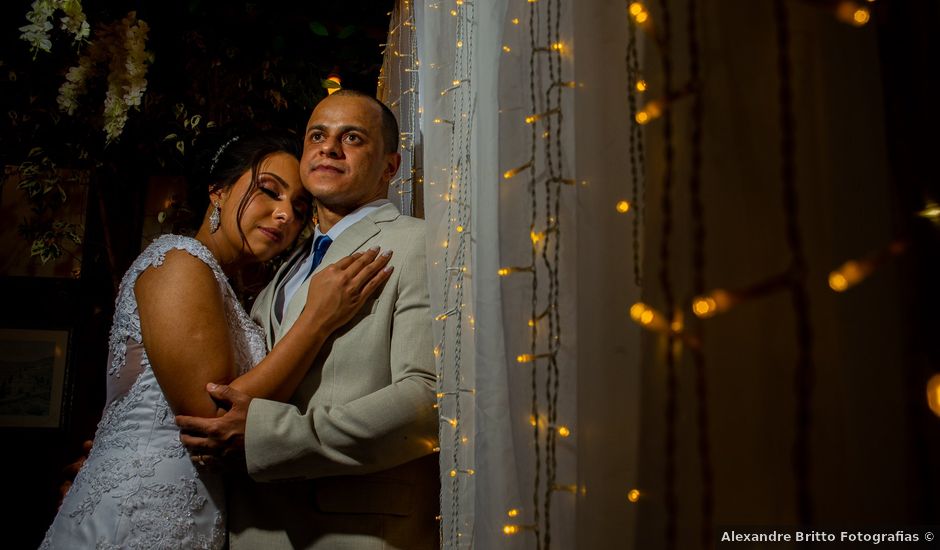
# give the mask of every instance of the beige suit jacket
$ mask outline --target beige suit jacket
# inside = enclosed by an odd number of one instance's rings
[[[318,270],[353,252],[377,245],[394,251],[392,277],[349,323],[330,336],[289,404],[255,398],[249,408],[245,442],[248,473],[252,479],[234,479],[229,490],[229,527],[231,548],[313,548],[318,549],[437,548],[438,462],[433,450],[437,445],[438,418],[434,405],[435,380],[423,221],[400,215],[395,206],[388,203],[345,230],[329,248]],[[276,293],[290,269],[305,254],[302,246],[258,297],[251,315],[266,330],[269,347],[277,342],[290,327],[304,307],[309,281],[303,284],[287,306],[283,321],[279,324],[273,310]]]

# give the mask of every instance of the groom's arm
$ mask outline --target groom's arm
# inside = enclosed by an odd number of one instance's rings
[[[245,442],[248,471],[258,481],[268,481],[366,473],[386,469],[430,453],[437,446],[438,416],[435,407],[435,374],[423,232],[415,232],[414,238],[395,246],[400,271],[387,351],[391,384],[372,393],[335,407],[312,407],[304,414],[292,405],[260,399],[253,400],[248,411]],[[337,358],[351,368],[355,366],[344,358]]]

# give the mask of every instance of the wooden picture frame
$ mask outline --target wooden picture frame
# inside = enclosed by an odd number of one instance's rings
[[[64,413],[70,332],[66,330],[42,330],[0,329],[0,428],[57,428],[62,426]]]

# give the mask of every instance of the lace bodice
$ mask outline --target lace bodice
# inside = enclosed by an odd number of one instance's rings
[[[188,237],[166,234],[153,242],[135,261],[125,275],[119,288],[110,338],[107,374],[108,398],[89,457],[76,478],[40,548],[123,548],[160,549],[221,548],[225,540],[223,480],[210,472],[197,473],[179,439],[179,432],[172,413],[151,367],[143,344],[134,286],[141,273],[151,266],[161,266],[170,250],[185,250],[212,268],[222,296],[238,372],[246,372],[261,360],[266,352],[263,332],[244,311],[216,260],[200,242]]]

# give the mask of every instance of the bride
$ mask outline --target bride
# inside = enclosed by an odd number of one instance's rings
[[[119,287],[109,345],[106,404],[89,456],[76,477],[40,548],[147,548],[221,548],[225,542],[225,496],[221,475],[207,469],[196,470],[180,441],[173,415],[214,416],[218,407],[204,390],[208,382],[226,383],[252,396],[284,400],[291,395],[327,337],[351,318],[375,289],[388,279],[390,251],[380,254],[377,249],[352,255],[319,272],[311,281],[304,312],[284,339],[267,354],[262,329],[253,323],[237,300],[228,279],[248,264],[267,261],[291,246],[308,220],[312,203],[299,178],[300,141],[293,135],[270,132],[232,137],[212,157],[207,180],[211,204],[194,238],[167,234],[154,241],[132,264]]]

